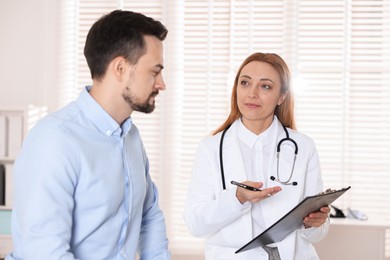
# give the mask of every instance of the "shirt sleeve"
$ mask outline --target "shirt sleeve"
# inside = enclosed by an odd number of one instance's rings
[[[188,227],[190,232],[193,236],[202,237],[210,235],[218,231],[230,223],[237,219],[250,210],[252,204],[248,203],[241,204],[236,197],[236,189],[224,190],[219,192],[215,192],[213,172],[210,161],[211,157],[204,142],[199,146],[196,156],[193,169],[192,178],[189,185],[186,205],[183,217]]]
[[[146,166],[146,170],[147,192],[144,204],[144,208],[142,218],[141,230],[139,244],[139,250],[140,260],[167,260],[171,259],[170,254],[168,248],[168,240],[166,236],[166,228],[165,221],[163,213],[160,208],[158,202],[158,191],[149,174],[149,167],[147,161]]]
[[[31,131],[15,164],[14,173],[15,197],[14,210],[16,226],[20,234],[18,244],[20,250],[23,254],[25,259],[76,259],[70,252],[70,244],[72,225],[72,211],[74,207],[72,196],[76,184],[75,165],[77,156],[70,140],[62,133],[44,125],[36,128]]]

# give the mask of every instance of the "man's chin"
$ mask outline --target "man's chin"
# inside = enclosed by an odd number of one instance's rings
[[[150,104],[147,106],[139,107],[135,107],[134,110],[140,112],[148,114],[153,112],[155,108],[155,105],[154,104],[150,105]]]
[[[154,111],[155,109],[155,102],[154,97],[150,100],[149,101],[150,103],[148,105],[145,110],[148,111],[144,113],[150,113]]]
[[[148,107],[150,108],[143,113],[146,113],[148,114],[151,113],[155,110],[155,106],[154,105],[150,107]]]

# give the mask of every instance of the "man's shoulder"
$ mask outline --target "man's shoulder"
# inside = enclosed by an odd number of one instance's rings
[[[30,131],[32,133],[36,132],[43,133],[54,130],[60,132],[62,132],[57,130],[59,130],[68,128],[68,126],[74,124],[77,120],[77,119],[81,114],[80,110],[75,103],[70,103],[70,104],[56,111],[50,113],[41,119],[34,125]]]

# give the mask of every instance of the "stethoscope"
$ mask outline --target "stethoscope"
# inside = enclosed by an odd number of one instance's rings
[[[290,182],[291,179],[293,175],[296,159],[298,152],[298,146],[296,142],[296,141],[289,137],[289,135],[287,129],[284,125],[282,125],[286,135],[286,137],[280,140],[277,145],[277,179],[273,176],[270,177],[271,180],[274,181],[278,182],[284,185],[291,185],[295,186],[298,184],[296,181]],[[294,147],[295,147],[294,156],[292,167],[289,178],[285,181],[280,180],[279,175],[279,157],[282,143],[288,141],[292,143],[293,143]],[[223,161],[223,143],[224,137],[227,131],[230,127],[232,125],[229,125],[223,130],[220,141],[219,154],[220,160],[221,176],[223,189],[225,190],[226,188],[224,172]]]

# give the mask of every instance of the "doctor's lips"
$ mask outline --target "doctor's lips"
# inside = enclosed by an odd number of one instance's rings
[[[245,103],[245,107],[246,106],[250,108],[256,108],[260,107],[260,105],[251,103]]]

